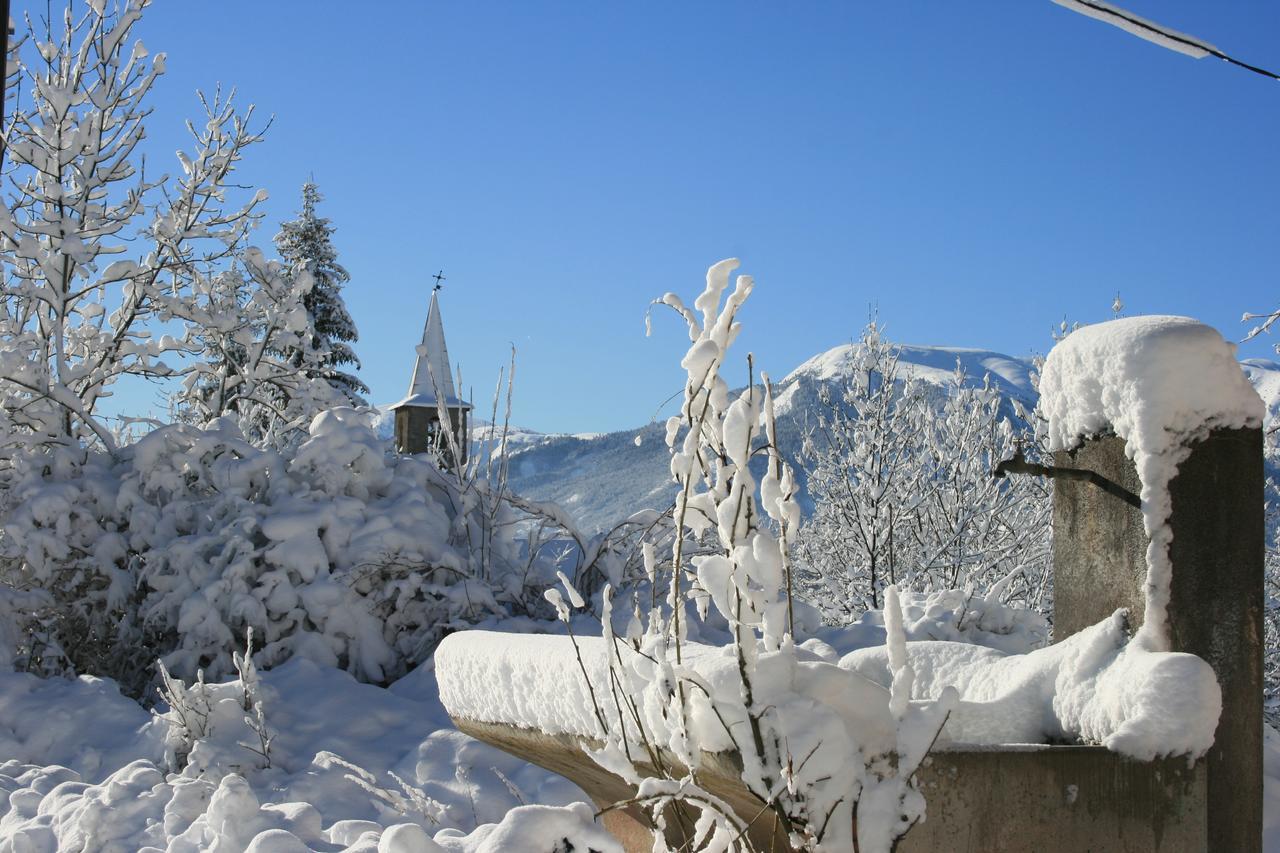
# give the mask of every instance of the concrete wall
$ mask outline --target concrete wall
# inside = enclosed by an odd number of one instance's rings
[[[897,847],[897,853],[1068,853],[1188,853],[1229,848],[1209,847],[1205,817],[1206,777],[1204,761],[1190,767],[1184,758],[1145,763],[1130,760],[1096,746],[1054,746],[1039,748],[934,753],[917,776],[927,803],[926,820],[912,829]]]
[[[1261,850],[1262,756],[1263,551],[1264,547],[1262,436],[1260,429],[1217,430],[1195,445],[1170,485],[1173,576],[1168,628],[1173,650],[1199,655],[1213,666],[1223,691],[1224,706],[1212,749],[1207,756],[1209,833],[1225,851],[1256,853]],[[1134,629],[1143,622],[1146,536],[1140,511],[1086,481],[1054,480],[1054,511],[1055,639],[1061,639],[1110,615],[1117,607],[1129,607]],[[1125,457],[1122,440],[1110,437],[1088,441],[1075,452],[1055,454],[1055,465],[1093,470],[1137,494],[1140,488],[1132,461]]]
[[[1055,478],[1053,482],[1053,510],[1054,640],[1061,640],[1104,619],[1120,607],[1129,609],[1132,627],[1140,626],[1144,605],[1145,556],[1147,543],[1141,510],[1089,482]],[[1113,435],[1092,441],[1074,453],[1061,452],[1054,455],[1055,467],[1092,470],[1136,495],[1142,489],[1133,463],[1125,456],[1123,440]]]
[[[1060,746],[935,753],[918,775],[929,816],[900,843],[898,853],[1044,853],[1218,851],[1257,853],[1261,848],[1261,700],[1263,516],[1262,439],[1260,430],[1219,430],[1195,446],[1171,485],[1173,584],[1168,626],[1174,650],[1197,654],[1213,665],[1223,689],[1224,709],[1212,752],[1192,767],[1182,758],[1139,764],[1098,747]],[[1060,640],[1126,606],[1136,629],[1143,616],[1146,536],[1140,511],[1088,481],[1055,480],[1054,512],[1055,636]],[[456,719],[459,730],[575,781],[601,808],[632,797],[633,789],[586,758],[580,739]],[[752,823],[752,839],[760,849],[788,850],[785,834],[770,811],[743,787],[735,755],[707,756],[699,781]],[[1075,452],[1057,454],[1055,465],[1093,470],[1135,494],[1141,489],[1119,438],[1092,440]],[[634,806],[607,811],[604,822],[631,853],[649,852],[652,840],[644,812]],[[690,825],[685,815],[671,814],[668,841],[678,847]]]
[[[935,753],[917,775],[927,802],[927,818],[901,841],[896,853],[1169,853],[1204,853],[1210,849],[1205,819],[1206,777],[1203,761],[1191,767],[1183,758],[1141,764],[1097,747],[1053,746]],[[582,788],[600,809],[627,800],[636,794],[633,788],[595,764],[582,750],[599,746],[591,740],[562,735],[550,735],[510,726],[454,719],[459,730],[567,778]],[[741,765],[732,754],[705,755],[699,781],[705,788],[730,803],[743,821],[753,822],[752,841],[762,850],[791,851],[776,818],[740,782]],[[645,814],[635,806],[605,812],[604,823],[629,853],[650,853],[653,832]],[[669,814],[668,841],[677,848],[691,824],[687,816]]]

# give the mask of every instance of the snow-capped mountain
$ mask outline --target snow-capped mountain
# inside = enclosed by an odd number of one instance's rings
[[[908,373],[919,379],[941,385],[951,381],[958,364],[969,379],[980,383],[984,375],[990,375],[993,384],[1005,396],[1030,404],[1034,404],[1036,393],[1030,378],[1032,367],[1030,359],[1021,359],[986,350],[950,347],[898,345],[900,373]],[[839,381],[848,378],[859,344],[846,344],[831,349],[806,361],[785,377],[779,386],[776,404],[779,411],[790,407],[793,395],[806,384]]]
[[[659,422],[623,431],[598,435],[545,435],[541,441],[512,442],[509,484],[515,491],[534,499],[558,503],[588,530],[607,528],[641,507],[661,508],[673,501],[675,490],[668,473],[668,453],[664,441],[664,424]],[[1030,379],[1032,361],[982,349],[904,345],[899,348],[899,372],[939,385],[951,382],[958,361],[969,382],[978,383],[989,373],[993,385],[1008,398],[1033,406],[1037,396]],[[840,383],[848,377],[858,344],[845,344],[812,357],[775,384],[779,443],[794,465],[806,420],[817,406],[820,386]]]
[[[667,449],[663,441],[665,425],[659,422],[612,433],[551,434],[510,427],[507,442],[510,454],[509,484],[515,492],[536,500],[556,502],[587,530],[607,528],[640,508],[667,506],[675,496],[675,486],[669,480]],[[1001,394],[1031,408],[1038,397],[1031,380],[1033,361],[988,350],[952,347],[903,345],[899,347],[899,372],[941,386],[951,381],[958,362],[969,383],[980,384],[986,375]],[[837,385],[848,378],[858,344],[847,344],[830,349],[806,361],[775,385],[780,446],[794,464],[806,420],[815,410],[821,385]],[[1280,413],[1280,363],[1263,359],[1247,359],[1241,365],[1266,404],[1270,420]],[[472,428],[473,447],[488,439],[490,427],[483,423]],[[389,438],[392,424],[388,417],[382,427]]]

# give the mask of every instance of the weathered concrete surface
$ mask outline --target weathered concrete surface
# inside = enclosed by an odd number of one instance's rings
[[[1132,761],[1099,747],[1055,746],[1039,748],[934,753],[917,776],[927,803],[926,820],[912,829],[899,845],[896,853],[1151,853],[1189,853],[1228,848],[1210,847],[1205,819],[1206,775],[1203,761],[1190,768],[1184,758],[1147,763]]]
[[[1173,542],[1170,547],[1173,575],[1168,625],[1173,650],[1196,654],[1212,664],[1223,691],[1224,708],[1207,763],[1209,836],[1215,839],[1215,849],[1254,853],[1261,850],[1262,790],[1261,719],[1264,545],[1262,435],[1259,429],[1217,430],[1194,447],[1171,484]],[[1140,511],[1089,483],[1057,479],[1054,486],[1055,639],[1060,640],[1110,615],[1117,607],[1129,607],[1134,628],[1142,623],[1147,540]],[[1108,437],[1086,442],[1079,450],[1055,454],[1055,465],[1093,470],[1138,494],[1140,487],[1132,461],[1125,457],[1121,439]]]
[[[1206,787],[1203,761],[1190,768],[1184,758],[1141,764],[1097,747],[1055,746],[935,753],[917,776],[927,801],[927,820],[911,830],[898,846],[898,853],[1191,853],[1209,851],[1204,813]],[[536,732],[511,726],[454,719],[459,730],[572,780],[601,808],[631,799],[635,790],[598,766],[583,751],[583,746],[598,746],[586,739]],[[771,813],[740,782],[741,766],[732,754],[705,755],[700,779],[705,788],[731,804],[738,815],[753,826],[751,837],[759,850],[791,851]],[[629,853],[650,853],[653,831],[643,811],[633,806],[605,812],[604,823]],[[691,822],[669,814],[668,842],[678,847]]]
[[[1129,609],[1133,626],[1140,624],[1144,606],[1145,557],[1147,542],[1141,511],[1089,482],[1055,478],[1053,482],[1052,557],[1054,580],[1054,637],[1057,642],[1102,620],[1121,607]],[[1133,463],[1125,456],[1123,439],[1111,436],[1092,441],[1075,452],[1060,452],[1054,455],[1055,467],[1092,470],[1134,494],[1140,494],[1141,488]]]

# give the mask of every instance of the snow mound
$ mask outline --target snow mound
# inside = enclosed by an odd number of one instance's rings
[[[1180,653],[1150,652],[1126,640],[1122,612],[1055,645],[1023,655],[1007,655],[990,648],[955,642],[912,642],[906,646],[914,672],[913,699],[936,698],[948,685],[959,690],[961,700],[950,716],[939,739],[940,746],[1036,743],[1079,738],[1142,761],[1169,755],[1201,756],[1211,747],[1221,708],[1221,693],[1211,666],[1196,656]],[[839,665],[887,687],[891,680],[885,648],[867,648],[845,655]]]
[[[87,676],[71,679],[53,678],[43,679],[31,674],[0,671],[0,760],[14,760],[25,763],[59,765],[85,777],[96,778],[140,756],[158,761],[164,756],[165,730],[135,702],[121,695],[114,681]],[[94,736],[88,740],[81,734],[91,730]]]
[[[394,691],[359,683],[348,673],[299,657],[260,676],[267,723],[273,731],[270,768],[257,761],[241,762],[246,772],[227,772],[236,761],[194,761],[176,773],[164,746],[173,722],[121,697],[113,682],[103,679],[39,679],[27,674],[0,672],[0,850],[174,851],[232,850],[265,851],[447,851],[454,853],[572,849],[620,850],[594,821],[581,791],[565,780],[449,728],[437,701],[430,665],[418,669]],[[211,729],[195,746],[234,749],[251,758],[252,748],[225,719],[210,719]],[[213,698],[241,689],[235,681],[206,685]]]
[[[541,853],[552,850],[589,849],[606,853],[621,853],[622,848],[594,819],[593,809],[582,801],[565,806],[521,805],[506,812],[498,822],[481,825],[466,833],[458,829],[425,829],[420,823],[401,820],[388,826],[370,820],[343,819],[324,829],[325,816],[308,802],[265,803],[246,778],[232,773],[215,782],[165,774],[151,762],[140,760],[126,766],[98,785],[85,784],[75,772],[61,767],[36,767],[11,761],[0,763],[0,849],[19,851],[93,850],[107,853],[229,851],[252,853],[309,853],[313,851],[345,851],[349,853]]]
[[[1125,443],[1127,455],[1134,460],[1140,482],[1144,526],[1150,541],[1147,552],[1146,610],[1138,639],[1153,649],[1169,648],[1165,620],[1171,572],[1168,549],[1172,536],[1167,524],[1171,508],[1168,486],[1192,444],[1216,428],[1260,427],[1264,414],[1262,401],[1236,360],[1236,348],[1211,327],[1189,318],[1172,316],[1138,316],[1082,327],[1068,336],[1050,352],[1042,373],[1040,410],[1046,418],[1050,450],[1068,450],[1079,446],[1083,439],[1113,430]]]
[[[1044,646],[1048,640],[1050,627],[1046,618],[1035,610],[1003,603],[1000,599],[1011,576],[983,595],[976,595],[969,591],[952,589],[927,592],[903,591],[899,592],[903,619],[903,630],[908,641],[947,641],[959,644],[991,648],[1009,654],[1021,654]],[[849,626],[821,626],[805,644],[816,641],[831,649],[835,658],[858,649],[882,646],[886,640],[884,609],[874,609],[866,612]]]

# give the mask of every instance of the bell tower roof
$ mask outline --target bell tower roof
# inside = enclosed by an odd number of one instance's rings
[[[470,409],[471,405],[458,398],[455,387],[448,355],[438,298],[439,284],[432,292],[421,344],[416,347],[417,357],[407,397],[391,408],[410,406],[435,408],[437,404],[437,392],[442,397],[440,401],[448,408],[459,408]]]

